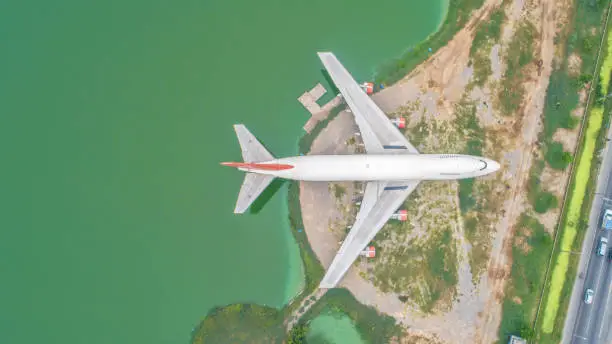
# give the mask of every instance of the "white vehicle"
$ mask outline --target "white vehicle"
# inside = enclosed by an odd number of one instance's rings
[[[587,304],[592,304],[594,296],[594,291],[591,289],[587,289],[585,293],[584,302]]]
[[[609,230],[612,229],[612,209],[606,209],[602,221],[602,226],[605,230]]]
[[[233,125],[240,144],[244,162],[230,162],[221,164],[247,172],[236,203],[234,213],[243,213],[275,177],[308,181],[367,181],[357,217],[318,288],[334,288],[366,246],[422,180],[451,180],[483,176],[497,171],[501,166],[496,162],[483,157],[455,154],[420,154],[417,150],[364,91],[332,53],[326,52],[317,54],[354,115],[366,150],[366,154],[350,155],[316,155],[274,158],[248,130],[243,124]]]
[[[603,256],[606,254],[607,248],[608,239],[604,237],[601,237],[600,240],[597,251],[597,255],[602,256]]]

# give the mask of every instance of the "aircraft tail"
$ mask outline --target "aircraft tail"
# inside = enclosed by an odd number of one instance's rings
[[[234,211],[234,213],[244,213],[247,209],[267,187],[275,177],[269,175],[247,172],[240,190]],[[273,160],[274,158],[249,130],[243,124],[235,124],[234,128],[241,147],[242,156],[245,163],[255,163]],[[226,165],[233,166],[232,163],[223,163]]]

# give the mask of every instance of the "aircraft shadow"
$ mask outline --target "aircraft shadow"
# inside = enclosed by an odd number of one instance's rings
[[[258,214],[263,208],[278,191],[284,184],[286,180],[279,178],[277,178],[267,187],[253,203],[250,208],[249,214]]]

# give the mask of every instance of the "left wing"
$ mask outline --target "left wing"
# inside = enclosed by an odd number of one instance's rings
[[[319,286],[319,288],[334,288],[348,270],[360,253],[379,231],[393,214],[416,187],[420,181],[394,182],[378,182],[374,181],[367,183],[361,206],[355,222],[336,255]]]
[[[369,154],[404,153],[419,154],[416,149],[395,126],[384,113],[361,88],[347,70],[338,60],[334,54],[330,52],[321,52],[317,54],[348,105],[354,114],[355,120],[359,127],[366,150]]]

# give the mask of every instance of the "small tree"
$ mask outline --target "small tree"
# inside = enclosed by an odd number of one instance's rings
[[[289,334],[289,336],[287,344],[305,344],[306,342],[306,337],[308,330],[309,329],[307,325],[299,323],[292,328]]]

